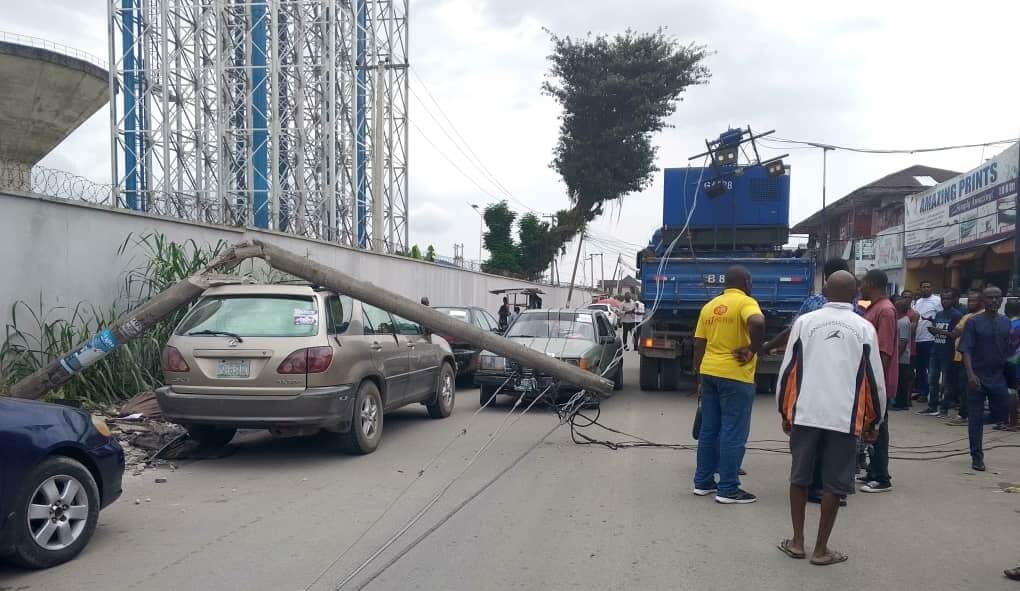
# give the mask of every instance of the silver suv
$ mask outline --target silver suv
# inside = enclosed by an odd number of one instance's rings
[[[425,405],[431,418],[446,418],[454,407],[456,366],[450,345],[440,337],[428,334],[420,325],[346,296],[306,286],[272,285],[234,285],[209,289],[179,324],[164,350],[162,366],[166,385],[156,393],[166,419],[184,425],[194,439],[213,444],[229,443],[237,428],[266,428],[278,435],[309,435],[322,431],[352,453],[370,453],[376,448],[383,432],[383,413],[415,402]]]

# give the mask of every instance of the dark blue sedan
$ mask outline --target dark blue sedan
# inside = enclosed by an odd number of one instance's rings
[[[72,559],[85,547],[97,527],[99,511],[120,497],[124,465],[123,451],[104,422],[79,409],[40,402],[13,399],[0,396],[0,557],[27,568],[46,568]]]

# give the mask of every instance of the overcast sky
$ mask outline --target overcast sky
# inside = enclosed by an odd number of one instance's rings
[[[518,199],[510,206],[550,212],[568,205],[559,177],[548,167],[558,128],[556,103],[539,93],[550,47],[543,26],[559,34],[653,30],[661,25],[681,41],[705,44],[715,53],[708,60],[712,81],[687,92],[668,128],[657,137],[660,166],[680,166],[728,125],[777,130],[777,136],[868,148],[913,148],[977,142],[1020,136],[1020,79],[1015,75],[1016,23],[1020,21],[1020,2],[867,1],[847,3],[809,1],[565,0],[419,0],[411,2],[411,64],[425,85],[412,76],[412,91],[428,103],[428,89],[491,174]],[[410,107],[413,124],[410,149],[411,243],[433,244],[440,253],[452,255],[454,243],[464,243],[469,259],[478,255],[477,217],[467,203],[491,203],[502,193],[480,169],[469,164],[413,95]],[[0,0],[6,30],[42,37],[106,56],[106,10],[104,0],[50,0],[45,11],[23,0]],[[996,152],[992,147],[910,156],[859,155],[843,151],[829,154],[828,195],[831,200],[891,172],[916,163],[965,171]],[[108,115],[104,109],[42,162],[109,183]],[[596,223],[596,233],[625,242],[643,245],[661,222],[661,173],[646,192],[623,199],[622,206]],[[792,221],[799,221],[820,207],[822,160],[818,149],[791,150]],[[606,252],[607,276],[619,251],[630,259],[631,249],[601,243],[586,252]],[[459,162],[456,170],[439,152]]]

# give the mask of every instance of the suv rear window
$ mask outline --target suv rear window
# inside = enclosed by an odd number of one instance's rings
[[[244,337],[309,337],[317,334],[319,319],[316,303],[313,298],[256,295],[252,296],[217,296],[204,298],[193,308],[176,329],[176,335],[194,335],[202,332],[206,334],[229,333]]]

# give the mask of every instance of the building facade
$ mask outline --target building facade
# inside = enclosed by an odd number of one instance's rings
[[[791,231],[796,234],[808,234],[810,247],[816,252],[819,268],[816,274],[816,288],[820,288],[822,276],[821,267],[827,259],[834,257],[846,258],[851,264],[851,270],[859,277],[874,267],[886,271],[894,288],[899,290],[906,284],[904,248],[905,199],[909,196],[938,185],[956,176],[958,172],[919,165],[915,165],[893,173],[858,188],[795,225]]]

